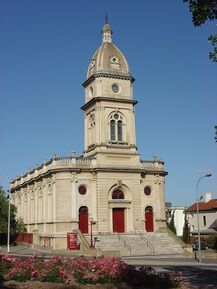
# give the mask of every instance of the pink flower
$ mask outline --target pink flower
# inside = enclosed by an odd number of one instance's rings
[[[35,271],[32,271],[31,276],[31,278],[33,278],[37,276],[37,270],[33,270]]]

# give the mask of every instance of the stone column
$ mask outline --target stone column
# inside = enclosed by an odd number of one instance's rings
[[[77,221],[77,176],[76,172],[72,172],[71,183],[71,217],[73,221]]]

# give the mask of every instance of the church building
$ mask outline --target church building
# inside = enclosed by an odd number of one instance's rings
[[[156,157],[152,160],[141,160],[136,144],[135,109],[137,102],[133,97],[133,84],[135,79],[131,75],[127,60],[118,47],[112,43],[112,31],[110,26],[107,22],[103,27],[101,44],[92,57],[87,70],[87,77],[83,84],[84,90],[84,103],[81,108],[84,113],[84,151],[82,156],[71,155],[66,157],[54,156],[49,160],[11,181],[10,185],[11,201],[17,208],[17,217],[23,218],[28,233],[33,233],[33,245],[42,246],[47,239],[46,247],[53,249],[67,249],[67,233],[77,230],[89,240],[90,233],[97,237],[99,242],[95,245],[100,245],[101,236],[124,236],[139,234],[141,238],[156,233],[166,230],[165,209],[165,177],[167,173],[164,168],[164,162]]]

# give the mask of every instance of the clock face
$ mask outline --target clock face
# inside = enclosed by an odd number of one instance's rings
[[[112,90],[114,93],[118,93],[119,91],[120,90],[118,85],[116,84],[112,84]]]

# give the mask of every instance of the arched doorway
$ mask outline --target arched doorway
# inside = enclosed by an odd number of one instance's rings
[[[83,233],[88,233],[88,208],[85,206],[83,206],[79,208],[79,230]]]
[[[145,209],[145,230],[148,232],[153,232],[153,208],[151,206],[147,206]]]
[[[122,233],[126,232],[125,231],[125,209],[123,208],[113,208],[113,212],[112,210],[113,216],[113,232]],[[124,194],[122,190],[118,189],[117,189],[113,191],[112,195],[112,199],[116,200],[120,199],[120,200],[124,199]]]

